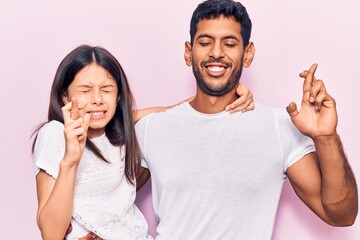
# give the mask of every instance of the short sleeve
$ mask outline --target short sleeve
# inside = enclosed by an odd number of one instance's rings
[[[35,169],[35,173],[38,174],[41,169],[43,170],[56,179],[58,177],[59,169],[59,165],[64,155],[65,148],[64,125],[57,121],[51,121],[43,126],[38,133],[36,140],[34,152]]]
[[[277,110],[276,115],[277,125],[279,132],[280,141],[283,154],[283,168],[284,174],[290,166],[299,160],[304,156],[309,153],[315,151],[315,147],[312,139],[302,134],[295,126],[292,122],[288,114],[285,110]]]
[[[137,137],[138,143],[139,143],[142,154],[141,166],[145,168],[149,168],[147,163],[146,160],[145,144],[146,142],[146,131],[149,119],[152,114],[149,114],[138,121],[135,125],[135,129]]]

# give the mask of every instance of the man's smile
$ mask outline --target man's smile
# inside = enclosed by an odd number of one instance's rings
[[[227,63],[221,62],[212,62],[214,61],[203,64],[205,70],[208,75],[214,77],[220,77],[224,75],[229,67],[232,65]]]

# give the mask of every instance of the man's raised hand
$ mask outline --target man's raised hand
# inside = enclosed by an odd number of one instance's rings
[[[336,128],[338,120],[335,101],[327,92],[324,84],[322,80],[316,79],[315,74],[317,68],[317,64],[313,64],[309,69],[300,73],[299,76],[304,78],[303,89],[303,94],[300,111],[298,110],[296,105],[293,101],[288,105],[287,110],[295,126],[304,134],[314,139],[318,137],[331,136],[336,134]]]

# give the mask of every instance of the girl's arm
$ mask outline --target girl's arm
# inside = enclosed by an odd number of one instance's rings
[[[38,201],[37,222],[43,239],[63,239],[69,226],[71,220],[73,208],[73,202],[76,174],[78,165],[82,156],[86,141],[88,124],[90,118],[88,114],[82,115],[82,109],[78,107],[77,101],[73,99],[73,102],[63,106],[65,144],[66,144],[64,156],[60,163],[58,177],[55,179],[42,170],[38,174],[36,178]],[[70,118],[70,111],[72,115]]]
[[[239,82],[239,85],[237,89],[237,93],[240,97],[235,101],[227,106],[225,110],[230,112],[231,113],[232,113],[240,111],[246,112],[244,111],[249,111],[254,109],[254,101],[252,92],[243,84]],[[164,107],[153,107],[142,109],[134,110],[133,113],[133,119],[135,123],[143,117],[150,113],[155,112],[161,112],[173,107],[184,102],[190,102],[195,97],[191,97],[179,103],[170,106]]]
[[[36,177],[38,203],[37,222],[43,239],[64,239],[66,232],[71,220],[72,214],[73,199],[76,171],[77,167],[73,166],[68,166],[67,167],[63,160],[60,165],[60,171],[57,180],[48,175],[45,171],[41,170]]]

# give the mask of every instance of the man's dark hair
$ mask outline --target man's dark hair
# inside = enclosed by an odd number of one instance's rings
[[[190,42],[193,46],[194,37],[197,30],[197,25],[199,21],[206,19],[215,19],[221,16],[228,17],[233,17],[235,21],[241,24],[241,34],[243,42],[244,49],[248,44],[250,39],[251,33],[252,24],[246,9],[240,2],[236,2],[232,0],[208,0],[199,4],[194,11],[191,19],[190,28],[190,36],[191,40]]]

